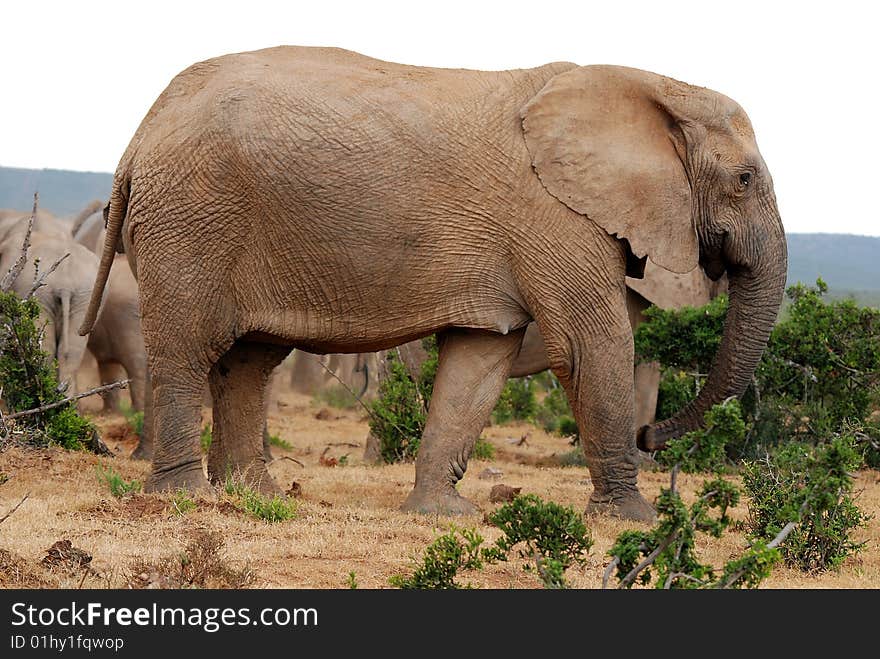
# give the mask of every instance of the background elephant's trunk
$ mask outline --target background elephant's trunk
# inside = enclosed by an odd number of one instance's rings
[[[749,384],[766,345],[780,306],[785,287],[787,264],[785,239],[776,213],[774,230],[768,235],[752,235],[742,242],[754,249],[760,249],[763,257],[751,266],[728,265],[729,285],[729,305],[722,340],[706,382],[696,399],[671,418],[653,425],[644,426],[639,430],[637,442],[640,449],[650,451],[662,449],[668,441],[702,426],[705,411],[729,397],[741,395]]]

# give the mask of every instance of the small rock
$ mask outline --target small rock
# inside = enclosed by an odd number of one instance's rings
[[[315,415],[315,419],[320,420],[333,420],[334,416],[332,412],[327,408],[321,408]]]
[[[491,503],[504,503],[512,501],[520,492],[522,488],[520,487],[513,487],[502,484],[497,484],[492,487],[489,497]]]
[[[303,493],[301,484],[294,480],[291,484],[290,488],[285,492],[286,496],[293,498],[301,498]]]
[[[494,479],[499,478],[503,476],[503,471],[499,469],[492,467],[488,467],[479,473],[478,478],[483,479]]]

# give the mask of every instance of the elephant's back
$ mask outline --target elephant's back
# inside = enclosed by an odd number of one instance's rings
[[[486,107],[510,120],[518,119],[519,108],[553,76],[575,65],[563,62],[533,68],[497,71],[424,67],[387,62],[339,48],[281,46],[262,50],[225,55],[194,64],[176,76],[154,104],[140,126],[123,161],[180,148],[205,144],[211,139],[221,138],[249,147],[277,148],[281,132],[296,144],[321,139],[315,134],[327,129],[350,129],[351,146],[357,148],[359,141],[373,144],[391,138],[428,139],[450,121],[458,129],[486,122]]]

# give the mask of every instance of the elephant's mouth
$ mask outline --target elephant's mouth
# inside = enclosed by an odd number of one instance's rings
[[[724,244],[727,240],[726,235],[719,241],[720,245],[709,248],[701,247],[699,261],[700,265],[708,277],[713,281],[717,281],[724,275],[728,268],[728,264],[724,257]]]

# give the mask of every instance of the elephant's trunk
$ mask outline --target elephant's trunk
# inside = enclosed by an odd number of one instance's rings
[[[748,265],[730,265],[732,259],[727,259],[729,280],[729,305],[722,339],[705,385],[696,398],[670,419],[642,427],[638,432],[637,443],[642,450],[651,451],[664,448],[667,441],[702,427],[704,414],[708,409],[730,397],[741,395],[749,384],[766,345],[780,307],[785,286],[787,265],[787,253],[785,240],[778,214],[774,213],[776,221],[771,232],[763,231],[747,237],[741,244],[728,247],[724,252],[737,252],[744,248],[761,250],[761,258]]]

